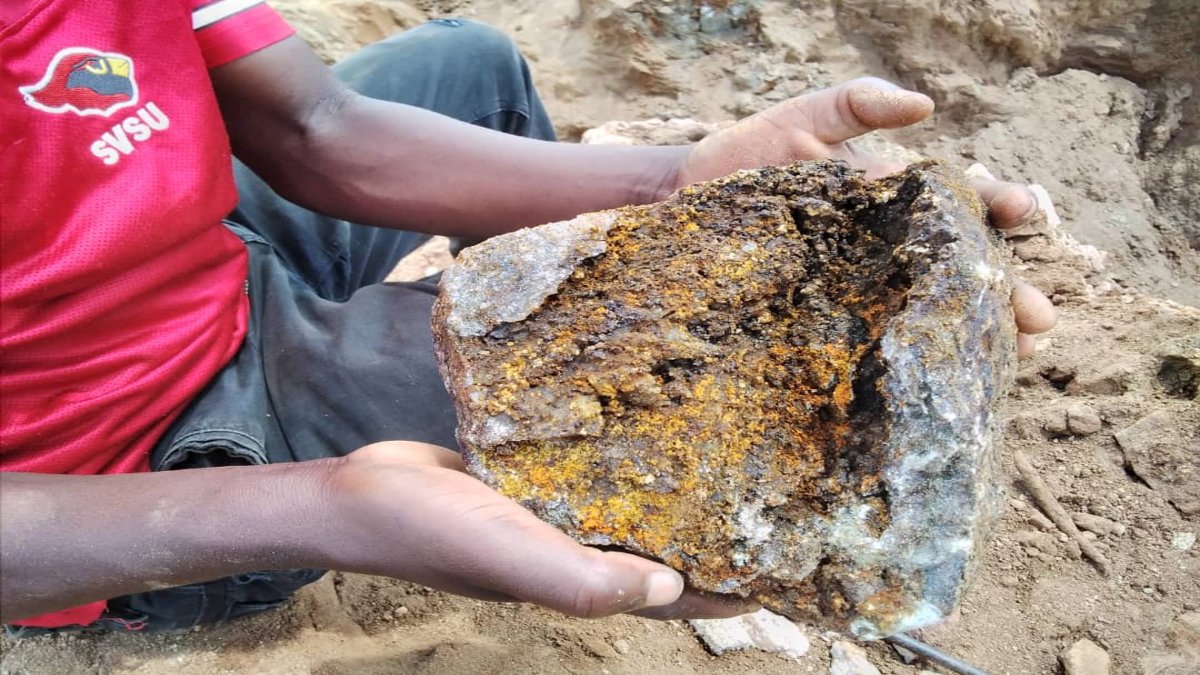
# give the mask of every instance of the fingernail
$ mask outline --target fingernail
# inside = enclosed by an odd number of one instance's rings
[[[684,585],[682,577],[678,573],[663,570],[652,573],[647,580],[644,606],[649,607],[667,605],[677,600],[683,592]]]
[[[1023,188],[1022,191],[1027,204],[1022,220],[1027,220],[1033,217],[1037,213],[1039,205],[1036,197],[1032,191],[1027,188]]]

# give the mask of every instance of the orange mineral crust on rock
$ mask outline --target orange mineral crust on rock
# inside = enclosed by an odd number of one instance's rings
[[[886,563],[856,560],[844,550],[885,538],[897,514],[885,469],[894,460],[883,341],[914,292],[913,274],[929,272],[933,241],[914,242],[913,231],[945,214],[931,199],[950,200],[955,217],[982,231],[980,207],[953,188],[928,189],[937,170],[917,169],[883,181],[869,182],[837,162],[748,172],[684,189],[662,204],[615,210],[500,237],[464,252],[458,267],[448,271],[434,316],[439,355],[460,416],[460,441],[472,473],[586,544],[622,547],[657,559],[683,572],[693,587],[755,599],[787,615],[846,627],[859,618],[871,624],[861,634],[884,633],[921,608],[920,575],[890,574]],[[1006,289],[996,278],[976,285],[988,291],[988,351],[1012,351],[994,295]],[[970,293],[943,293],[943,311],[964,316],[975,299]],[[984,518],[987,486],[979,486],[970,515]],[[997,264],[984,233],[981,264]],[[996,389],[987,383],[981,405],[985,415]],[[946,349],[917,332],[905,338]],[[939,616],[956,597],[936,604]]]

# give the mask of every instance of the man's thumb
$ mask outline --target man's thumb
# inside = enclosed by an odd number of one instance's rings
[[[917,123],[929,116],[934,108],[934,103],[929,97],[919,93],[905,90],[885,81],[874,78],[864,78],[846,84],[843,89],[847,107],[851,115],[859,121],[863,130],[900,128]]]
[[[684,589],[684,581],[678,573],[664,566],[631,554],[590,549],[571,542],[576,549],[568,558],[565,550],[558,551],[558,555],[533,562],[529,571],[537,576],[539,582],[521,588],[518,597],[575,616],[593,618],[671,604],[679,599]]]

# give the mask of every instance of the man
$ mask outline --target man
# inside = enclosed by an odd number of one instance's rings
[[[687,592],[678,573],[636,556],[581,547],[465,474],[453,447],[454,414],[433,364],[428,321],[433,286],[380,284],[389,270],[428,233],[477,238],[601,209],[662,199],[678,187],[743,168],[820,157],[841,157],[876,175],[897,168],[855,152],[844,142],[871,129],[910,125],[931,114],[931,100],[878,80],[860,80],[783,103],[691,147],[639,148],[558,144],[521,58],[507,39],[481,24],[443,19],[371,47],[330,72],[269,7],[255,0],[120,2],[116,0],[20,0],[0,8],[0,133],[3,450],[0,492],[0,621],[40,627],[79,625],[173,628],[240,616],[276,605],[326,569],[388,575],[483,599],[528,601],[584,617],[632,611],[658,617],[726,615],[743,609]],[[977,185],[999,227],[1015,225],[1035,210],[1028,190],[986,181]],[[1053,307],[1034,289],[1021,286],[1013,297],[1021,331],[1038,333],[1054,324]],[[230,172],[230,146],[242,163]]]

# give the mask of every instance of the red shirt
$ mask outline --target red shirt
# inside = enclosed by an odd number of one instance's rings
[[[219,221],[237,204],[229,144],[207,71],[291,35],[289,26],[260,0],[130,2],[121,0],[4,0],[0,16],[0,470],[76,474],[118,473],[148,470],[148,452],[180,411],[237,351],[246,330],[246,249]],[[92,622],[104,608],[102,602],[55,616],[38,617],[37,626]]]

